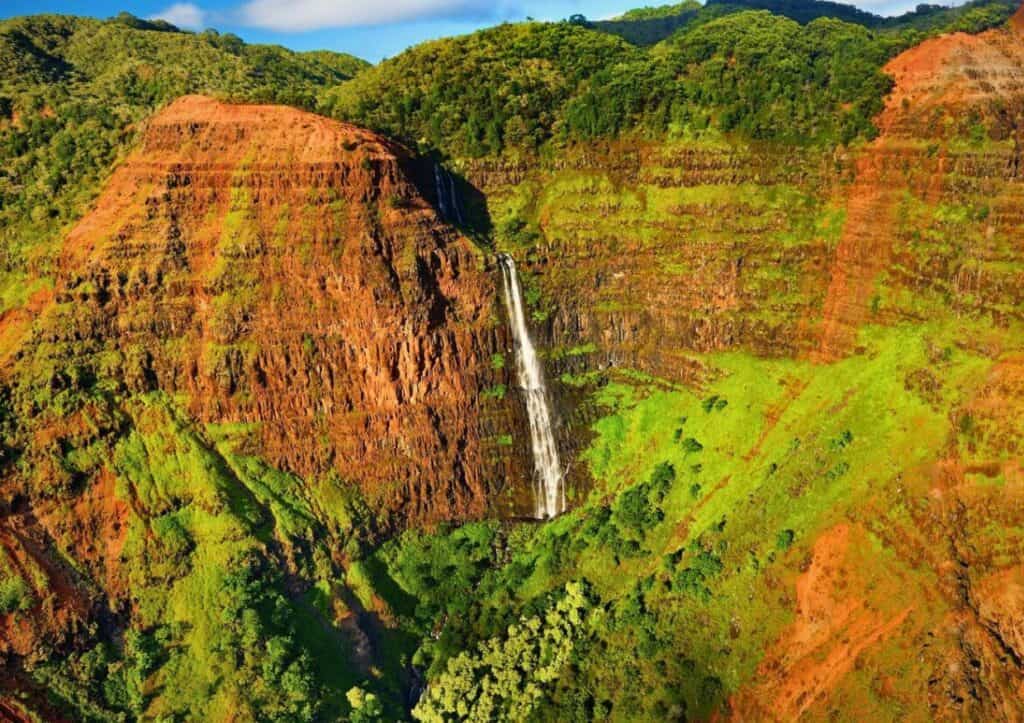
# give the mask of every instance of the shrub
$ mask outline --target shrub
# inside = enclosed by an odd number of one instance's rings
[[[686,454],[698,453],[704,450],[704,448],[702,444],[694,438],[688,437],[682,441],[682,448]]]
[[[668,463],[659,463],[653,472],[649,480],[628,490],[621,495],[615,507],[615,519],[624,526],[641,536],[664,519],[664,512],[658,507],[667,493],[676,476],[674,467]]]
[[[794,542],[795,538],[795,534],[793,530],[789,529],[786,529],[779,532],[776,538],[776,549],[780,551],[788,550]]]
[[[34,602],[32,592],[28,585],[21,577],[11,574],[7,574],[0,581],[0,614],[9,614],[17,612],[23,612],[31,608]]]

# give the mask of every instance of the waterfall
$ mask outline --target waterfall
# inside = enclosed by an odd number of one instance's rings
[[[463,224],[462,210],[460,200],[456,188],[455,177],[451,174],[446,172],[449,184],[450,202],[455,214],[455,220],[459,225]]]
[[[509,255],[498,255],[499,263],[502,273],[505,301],[516,349],[516,362],[519,384],[525,392],[535,472],[535,516],[540,519],[553,517],[565,511],[566,507],[562,471],[551,423],[551,415],[543,372],[538,359],[527,327],[520,285],[514,261]]]
[[[439,164],[434,163],[434,171],[435,189],[438,201],[438,209],[443,219],[451,223],[462,224],[463,220],[461,206],[458,196],[454,177]]]

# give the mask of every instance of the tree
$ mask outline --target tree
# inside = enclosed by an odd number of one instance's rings
[[[384,712],[383,706],[377,696],[364,690],[357,686],[352,688],[346,693],[346,697],[352,709],[350,720],[354,723],[359,723],[380,720]]]
[[[507,635],[486,640],[473,651],[464,652],[449,661],[446,671],[433,682],[413,712],[413,717],[426,723],[441,723],[452,720],[503,720],[527,718],[551,690],[570,659],[577,643],[592,632],[596,619],[594,605],[583,583],[575,582],[566,584],[561,598],[545,612],[520,621],[508,628]]]

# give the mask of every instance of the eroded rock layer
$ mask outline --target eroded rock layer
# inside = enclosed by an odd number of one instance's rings
[[[694,379],[686,351],[746,350],[762,356],[812,355],[826,361],[854,352],[858,328],[875,321],[916,320],[951,303],[958,312],[990,316],[997,324],[1021,316],[1020,271],[1012,262],[1021,249],[1014,233],[1021,221],[1024,61],[1019,18],[1007,28],[975,36],[961,33],[930,40],[891,61],[885,69],[897,82],[878,121],[881,136],[861,148],[835,155],[776,146],[681,142],[676,145],[632,143],[580,149],[531,171],[519,164],[469,163],[466,176],[485,191],[500,222],[535,222],[538,238],[529,247],[536,284],[552,312],[546,325],[554,346],[594,344],[599,362],[632,365],[666,378]],[[511,245],[530,239],[514,233]]]
[[[791,614],[766,644],[758,666],[729,704],[736,720],[821,720],[887,709],[945,720],[1020,720],[1024,706],[1019,624],[1024,517],[1021,434],[1021,356],[1024,340],[1024,10],[1006,27],[978,35],[956,34],[930,40],[892,60],[885,70],[896,80],[873,141],[839,154],[703,142],[653,146],[637,142],[570,152],[567,160],[528,171],[517,165],[469,164],[466,175],[485,189],[509,250],[518,250],[558,377],[555,392],[569,410],[596,371],[654,396],[674,387],[718,397],[724,387],[756,408],[756,381],[737,391],[727,378],[744,379],[746,369],[799,369],[805,380],[779,375],[779,402],[768,409],[757,445],[695,505],[720,505],[736,538],[762,520],[767,498],[782,485],[777,458],[764,459],[766,477],[758,477],[766,439],[789,434],[793,458],[814,437],[792,420],[818,375],[828,376],[837,400],[815,410],[814,429],[841,421],[875,444],[860,468],[845,469],[842,495],[815,511],[821,526],[792,559],[792,587],[765,583],[769,606]],[[833,472],[802,473],[786,492],[786,504],[797,510],[811,488],[826,488]],[[641,429],[680,426],[675,438],[694,432],[693,419],[649,417]],[[586,402],[568,418],[578,436],[594,412]],[[898,375],[899,395],[877,395],[878,379]],[[603,429],[608,438],[620,433],[618,416]],[[953,375],[950,359],[972,360]],[[725,652],[738,636],[721,634]]]
[[[200,422],[250,424],[259,454],[280,468],[311,479],[332,473],[360,485],[378,506],[419,521],[478,516],[487,505],[479,438],[479,396],[492,336],[490,314],[494,289],[466,240],[440,221],[412,181],[413,165],[404,149],[362,130],[282,107],[225,105],[205,97],[185,97],[150,120],[141,147],[118,168],[92,212],[69,234],[53,304],[38,324],[36,354],[48,344],[89,341],[95,349],[116,349],[124,355],[123,377],[130,392],[160,391],[183,396],[189,412]]]
[[[858,327],[877,318],[921,320],[952,309],[955,313],[986,316],[999,326],[1024,317],[1024,279],[1019,263],[1024,184],[1021,159],[1024,130],[1024,45],[1016,24],[1007,29],[976,35],[956,34],[927,41],[891,61],[885,69],[896,82],[878,122],[881,134],[858,155],[854,182],[848,189],[846,223],[835,252],[828,295],[824,307],[820,354],[827,359],[839,358],[854,349]]]

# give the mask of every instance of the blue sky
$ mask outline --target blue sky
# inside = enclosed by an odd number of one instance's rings
[[[611,17],[630,8],[674,0],[500,0],[0,0],[0,17],[40,13],[59,13],[108,17],[124,9],[140,17],[163,17],[182,27],[200,30],[211,26],[223,32],[234,32],[250,42],[277,43],[297,50],[326,49],[348,52],[374,62],[399,53],[409,46],[429,39],[465,33],[506,20],[521,20],[529,16],[537,19],[558,20],[579,12],[592,19]],[[860,0],[857,6],[883,14],[899,12],[914,6],[918,0]]]

